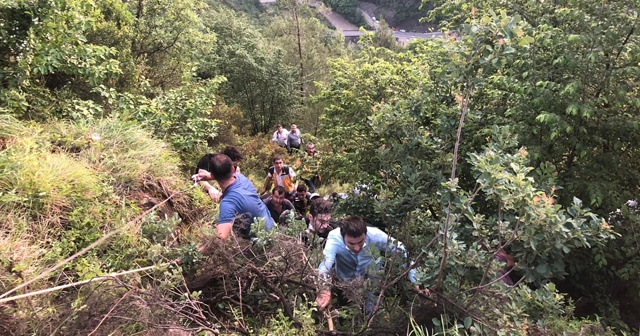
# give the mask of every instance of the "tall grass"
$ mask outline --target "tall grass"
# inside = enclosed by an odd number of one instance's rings
[[[154,138],[141,126],[133,122],[125,122],[115,119],[104,119],[92,121],[82,121],[74,123],[60,122],[53,124],[49,127],[52,143],[62,150],[74,155],[80,161],[88,165],[97,173],[104,175],[119,192],[142,187],[146,177],[179,178],[179,161],[177,155],[162,141]]]

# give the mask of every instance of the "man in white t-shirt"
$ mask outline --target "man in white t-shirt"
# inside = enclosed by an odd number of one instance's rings
[[[272,142],[276,142],[280,147],[287,148],[287,143],[288,145],[287,139],[289,132],[284,128],[283,128],[281,124],[277,124],[277,129],[274,133],[272,138]]]

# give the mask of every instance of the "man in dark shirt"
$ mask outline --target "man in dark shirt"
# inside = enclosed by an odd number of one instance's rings
[[[295,208],[296,212],[296,218],[300,219],[309,217],[310,221],[310,216],[309,209],[310,211],[311,194],[307,192],[307,186],[303,184],[299,184],[297,188],[296,193],[293,204]],[[307,225],[309,222],[307,219]]]
[[[316,198],[311,201],[310,210],[311,219],[309,223],[307,231],[315,234],[318,236],[326,239],[330,231],[337,227],[337,223],[332,220],[332,203],[322,198]]]
[[[274,221],[280,224],[286,224],[286,216],[290,211],[294,209],[293,205],[290,201],[286,199],[286,191],[282,186],[278,186],[273,189],[272,196],[271,196],[264,200],[264,202],[268,209],[270,214]]]

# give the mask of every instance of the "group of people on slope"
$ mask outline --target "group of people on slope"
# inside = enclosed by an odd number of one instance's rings
[[[293,149],[300,150],[301,145],[304,141],[301,136],[301,131],[297,127],[297,125],[292,123],[290,126],[290,132],[280,124],[277,125],[277,130],[273,133],[272,141],[277,143],[280,146],[287,149],[290,155]]]
[[[403,245],[379,229],[367,226],[361,217],[350,216],[338,222],[332,221],[332,203],[316,194],[309,192],[307,184],[297,184],[295,172],[289,167],[285,166],[283,158],[279,156],[274,157],[262,191],[266,192],[272,186],[272,194],[263,200],[251,182],[241,173],[238,164],[243,158],[236,148],[229,146],[221,154],[206,154],[199,160],[194,177],[201,184],[213,201],[220,202],[220,213],[216,229],[216,236],[222,239],[228,239],[234,230],[242,237],[250,237],[255,218],[264,218],[265,230],[271,230],[275,222],[285,223],[286,212],[295,211],[297,217],[306,221],[308,234],[324,238],[323,260],[317,269],[321,285],[316,301],[320,310],[324,310],[331,302],[331,270],[335,268],[335,278],[339,281],[348,281],[369,276],[370,266],[374,261],[373,248],[383,251],[399,252],[406,258],[406,252]],[[316,156],[314,144],[307,144],[306,154],[311,157]],[[219,190],[207,182],[216,181],[219,185]],[[410,281],[415,282],[412,269],[409,274]],[[367,301],[368,307],[372,307],[371,302]],[[291,146],[296,143],[286,142]]]

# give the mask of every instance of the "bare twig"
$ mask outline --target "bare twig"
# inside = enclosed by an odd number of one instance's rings
[[[390,282],[385,284],[381,289],[374,307],[367,323],[367,328],[371,328],[371,326],[378,310],[383,297],[387,289],[394,285],[403,278],[414,268],[424,255],[424,251],[421,251],[415,259],[415,261],[400,275]],[[434,238],[429,244],[430,246],[438,238]]]
[[[461,134],[464,121],[468,108],[468,104],[470,95],[470,91],[467,91],[461,105],[461,114],[456,137],[456,141],[454,147],[453,160],[452,165],[451,176],[450,178],[452,182],[455,180],[458,157],[459,147],[461,139]],[[444,270],[448,253],[447,238],[448,240],[448,233],[451,217],[451,202],[449,202],[447,208],[447,214],[442,235],[443,243],[443,254],[436,280],[436,288],[440,288],[444,275]]]
[[[126,293],[111,307],[111,308],[98,324],[88,335],[89,336],[93,335],[96,331],[97,332],[100,327],[104,322],[111,314],[118,305],[128,296],[133,292],[130,291]]]

